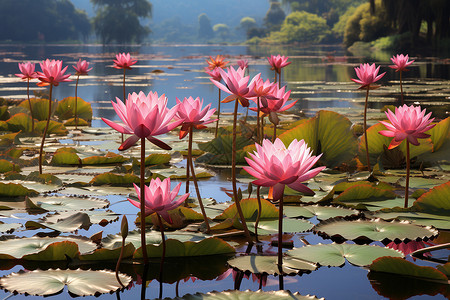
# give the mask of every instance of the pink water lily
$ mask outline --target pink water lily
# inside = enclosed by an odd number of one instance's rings
[[[92,68],[89,68],[89,66],[90,63],[85,60],[78,59],[80,60],[72,67],[76,70],[75,76],[76,75],[87,75],[90,70],[91,72]]]
[[[181,101],[176,97],[177,105],[177,111],[174,120],[182,120],[182,125],[180,131],[179,138],[181,139],[185,137],[189,132],[189,128],[192,126],[197,129],[202,129],[206,128],[205,124],[209,124],[217,120],[215,119],[210,119],[216,110],[217,109],[210,109],[211,105],[210,103],[202,109],[203,101],[198,97],[194,99],[192,96]]]
[[[172,191],[170,188],[171,183],[170,178],[167,178],[162,181],[158,178],[151,180],[149,186],[145,186],[145,216],[155,213],[159,214],[162,218],[170,224],[172,224],[172,220],[168,212],[169,211],[175,209],[185,201],[189,195],[189,192],[181,196],[176,200],[175,199],[177,196],[182,183],[179,183]],[[141,206],[140,202],[133,200],[128,198],[128,201],[135,206],[139,208]],[[134,187],[138,196],[140,201],[141,189],[135,183]]]
[[[146,138],[154,144],[164,149],[170,150],[172,148],[160,140],[153,137],[169,132],[181,124],[182,120],[171,122],[177,111],[177,106],[170,109],[167,108],[167,99],[163,93],[159,98],[157,92],[150,92],[146,96],[142,91],[138,94],[129,94],[125,105],[119,98],[116,98],[117,102],[111,101],[114,108],[117,114],[124,124],[116,123],[105,118],[101,118],[104,122],[114,129],[124,134],[132,134],[119,148],[119,150],[125,150],[132,146],[141,138]]]
[[[246,59],[240,59],[242,60],[238,60],[237,63],[237,64],[241,69],[248,68],[248,60]]]
[[[397,55],[392,57],[391,60],[394,64],[395,65],[389,67],[392,68],[396,70],[396,72],[408,71],[407,70],[406,68],[414,62],[414,60],[409,61],[409,56],[407,55],[399,54]]]
[[[206,67],[204,68],[205,72],[212,78],[210,79],[220,82],[221,78],[222,78],[221,76],[220,69],[222,68],[217,67],[212,70],[210,68]]]
[[[431,135],[424,133],[435,126],[435,124],[430,124],[435,118],[430,119],[431,113],[425,115],[427,109],[421,110],[420,106],[410,106],[404,105],[395,109],[395,114],[390,109],[385,113],[390,122],[382,121],[379,122],[386,126],[387,130],[378,131],[380,134],[389,137],[394,137],[389,146],[389,150],[396,147],[404,140],[407,139],[412,144],[417,146],[419,143],[418,139],[428,138]]]
[[[271,55],[271,56],[267,58],[270,65],[271,65],[271,69],[276,71],[277,73],[281,73],[281,69],[287,66],[293,62],[288,62],[288,57],[287,57],[280,55],[274,56],[276,55]]]
[[[273,187],[273,199],[277,200],[281,198],[286,185],[295,190],[309,194],[314,194],[314,192],[302,183],[312,178],[325,168],[325,166],[318,167],[314,169],[310,170],[323,154],[316,156],[312,156],[312,151],[303,140],[297,141],[295,138],[287,148],[281,140],[277,138],[274,143],[266,139],[263,141],[262,146],[256,143],[256,150],[253,154],[249,154],[251,158],[245,158],[250,167],[243,167],[250,174],[258,179],[252,182],[257,185],[268,187]]]
[[[225,85],[216,80],[210,78],[211,81],[220,89],[232,95],[225,98],[222,102],[226,103],[232,101],[236,99],[240,102],[243,107],[248,107],[249,103],[248,99],[256,96],[254,89],[254,79],[249,84],[249,76],[244,76],[245,70],[240,68],[236,70],[232,67],[228,67],[226,70],[218,69],[225,84]]]
[[[18,77],[19,77],[24,80],[30,80],[36,78],[37,78],[37,74],[35,71],[35,64],[30,62],[25,62],[27,63],[19,63],[18,65],[21,72],[22,73],[16,74],[14,74]]]
[[[219,68],[223,69],[229,62],[224,60],[226,58],[222,55],[218,55],[214,58],[210,56],[209,58],[210,59],[205,61],[208,63],[208,67],[210,70],[214,70],[215,68]]]
[[[296,104],[298,100],[293,101],[288,104],[286,104],[289,99],[292,90],[285,92],[285,86],[280,89],[278,87],[275,83],[274,88],[271,92],[271,95],[266,99],[266,106],[261,100],[260,111],[266,115],[270,114],[272,112],[281,112],[289,109]],[[257,111],[257,108],[249,108],[254,111]]]
[[[131,66],[137,63],[137,60],[132,58],[130,54],[131,53],[120,53],[116,55],[116,59],[112,61],[114,62],[114,63],[113,67],[117,69],[131,69]]]
[[[369,87],[373,83],[374,83],[380,79],[385,75],[385,72],[381,74],[378,75],[379,70],[380,66],[376,67],[375,64],[370,64],[367,63],[363,64],[359,65],[361,66],[355,68],[356,76],[357,74],[358,79],[354,79],[352,78],[351,80],[361,85],[358,89],[363,89]]]
[[[58,60],[53,60],[47,59],[40,64],[42,72],[37,71],[38,79],[41,81],[36,85],[41,86],[47,86],[49,85],[58,86],[60,82],[69,82],[72,80],[68,79],[71,74],[64,74],[68,67],[68,66],[62,68],[62,61]]]

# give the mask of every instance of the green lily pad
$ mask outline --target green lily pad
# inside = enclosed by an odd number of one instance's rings
[[[305,218],[311,218],[315,216],[320,220],[324,220],[338,216],[343,217],[353,215],[357,215],[360,211],[339,207],[338,207],[313,205],[311,206],[284,206],[283,211],[286,216],[290,218],[302,217]]]
[[[414,224],[425,226],[432,226],[436,228],[441,229],[450,230],[450,215],[444,216],[446,215],[441,215],[425,213],[413,211],[407,211],[396,209],[392,211],[386,212],[384,210],[373,214],[373,217],[378,218],[385,220],[392,220],[394,219],[405,220]]]
[[[158,153],[154,153],[152,154],[151,154],[145,158],[145,164],[146,166],[151,165],[158,165],[165,164],[169,163],[171,159],[171,155],[170,154]]]
[[[384,247],[364,245],[346,244],[337,244],[333,243],[331,244],[326,244],[310,245],[290,250],[285,254],[293,257],[316,263],[322,266],[331,266],[338,267],[345,264],[345,258],[350,263],[357,266],[366,266],[371,264],[376,259],[383,256],[403,257],[402,253],[393,249]]]
[[[352,204],[356,204],[360,202],[368,202],[392,199],[396,198],[396,194],[391,190],[387,189],[383,189],[375,187],[369,184],[362,184],[358,185],[354,185],[350,187],[344,191],[337,197],[332,202],[339,203]]]
[[[129,160],[121,155],[110,152],[109,151],[106,155],[100,156],[95,156],[87,157],[82,159],[82,164],[85,165],[92,165],[111,164],[115,164],[122,163]]]
[[[241,207],[245,220],[255,220],[257,215],[258,207],[258,202],[256,198],[250,198],[248,199],[242,199],[240,202]],[[271,203],[265,199],[261,199],[261,220],[278,218],[278,209]],[[217,220],[224,220],[230,218],[234,218],[237,213],[236,204],[234,203],[227,208],[223,211],[224,212],[213,219]]]
[[[120,255],[121,250],[121,246],[117,248],[113,249],[102,248],[100,249],[96,249],[92,252],[80,255],[79,259],[83,261],[99,261],[112,260],[117,261]],[[131,243],[127,243],[124,248],[123,251],[122,258],[131,258],[135,252],[135,248],[133,244]]]
[[[55,111],[55,115],[61,120],[67,120],[75,117],[75,97],[67,97],[60,101],[59,100],[57,107]],[[81,98],[77,96],[77,111],[78,117],[85,120],[89,122],[92,120],[93,111],[90,103],[85,101]]]
[[[47,134],[63,135],[67,135],[68,131],[63,124],[52,120],[50,120],[47,132]],[[40,134],[43,134],[43,132],[45,128],[47,122],[45,121],[40,121],[35,124],[35,131]]]
[[[0,136],[0,146],[5,147],[5,146],[10,147],[13,145],[18,145],[22,144],[18,136],[19,132],[14,133],[4,134]]]
[[[276,274],[279,275],[281,274],[278,266],[278,256],[272,256],[246,255],[234,258],[228,261],[229,265],[234,268],[245,272],[248,271],[255,274],[267,274],[272,275]],[[300,273],[306,272],[310,272],[316,270],[317,266],[313,263],[303,260],[295,258],[289,257],[283,257],[282,271],[284,274],[293,275]]]
[[[88,215],[91,223],[94,224],[104,224],[114,222],[118,220],[121,215],[116,213],[110,210],[86,210],[82,212]],[[79,212],[69,211],[65,212],[61,211],[45,217],[45,221],[49,223],[56,223],[66,219],[71,218]]]
[[[89,296],[93,295],[98,296],[105,293],[112,293],[123,288],[117,281],[115,272],[108,271],[104,270],[100,271],[87,270],[87,271],[79,269],[75,270],[58,270],[38,270],[26,272],[14,273],[0,279],[0,284],[2,288],[13,293],[43,296],[48,296],[60,293],[66,285],[69,293],[72,297],[77,296]],[[129,276],[118,273],[120,280],[124,286],[128,286],[133,279]]]
[[[286,145],[290,144],[293,139],[299,140],[303,139],[312,150],[314,155],[323,154],[320,160],[321,164],[325,165],[332,168],[350,160],[356,155],[357,147],[357,141],[351,130],[351,121],[343,115],[330,111],[319,111],[316,116],[281,134],[279,137]]]
[[[0,159],[0,173],[4,173],[12,171],[20,172],[20,167],[16,164],[14,164],[9,161],[4,159]]]
[[[43,121],[47,120],[48,116],[48,109],[49,101],[48,99],[36,98],[31,98],[30,100],[33,112],[33,117],[39,120],[39,121]],[[19,104],[19,107],[22,107],[29,111],[29,105],[28,101],[24,101]],[[52,111],[56,110],[55,109],[55,103],[52,103]]]
[[[14,259],[37,260],[49,261],[66,260],[66,256],[73,258],[77,256],[79,252],[84,253],[92,251],[97,248],[96,244],[86,240],[70,237],[59,237],[45,238],[31,237],[29,238],[25,238],[9,239],[0,241],[0,259]]]
[[[138,184],[139,184],[140,180],[138,176],[130,174],[120,175],[109,172],[107,173],[101,174],[94,177],[90,182],[90,184],[95,186],[104,185],[109,184],[107,185],[120,186],[132,186],[133,183]]]
[[[299,219],[295,219],[283,218],[283,233],[293,233],[304,232],[308,231],[313,228],[314,224],[308,221]],[[261,220],[258,225],[258,235],[278,234],[278,220]],[[247,222],[248,227],[250,231],[254,232],[255,226],[255,222]]]
[[[418,241],[422,240],[426,240],[437,235],[438,231],[431,228],[414,225],[407,222],[387,222],[379,219],[347,221],[339,218],[323,221],[314,227],[314,231],[325,238],[352,240],[360,242],[368,243],[372,241],[382,241],[385,243],[392,241],[403,241],[414,240]]]
[[[49,196],[47,197],[38,197],[30,198],[31,201],[37,206],[48,211],[70,211],[89,210],[105,208],[109,206],[109,201],[104,199],[94,198],[75,197],[65,196]]]
[[[76,152],[78,151],[74,150],[76,149],[63,147],[64,148],[59,148],[54,154],[50,163],[52,165],[80,165],[80,159]]]
[[[196,159],[196,162],[200,163],[204,163],[212,165],[231,165],[232,135],[230,134],[218,135],[218,136],[209,142],[202,143],[198,143],[199,149],[208,153],[203,155]],[[244,158],[247,152],[242,150],[246,146],[250,144],[250,140],[245,137],[239,134],[236,138],[236,147],[237,151],[236,156],[236,164],[244,164],[246,163]]]
[[[438,265],[436,268],[441,272],[445,274],[447,277],[448,278],[450,279],[450,263],[447,263],[443,265]]]
[[[226,242],[218,238],[207,238],[197,242],[189,241],[182,242],[178,240],[172,239],[166,239],[166,257],[185,257],[196,256],[215,255],[235,253],[235,249]],[[162,244],[158,245],[146,244],[147,251],[148,257],[161,257],[163,248]],[[142,259],[142,248],[138,248],[134,254],[134,259]]]
[[[61,232],[73,232],[79,229],[84,229],[88,230],[91,224],[90,218],[86,213],[78,212],[62,220],[55,223],[44,222],[28,221],[24,224],[27,229],[49,229]]]
[[[37,195],[38,194],[35,190],[29,189],[20,184],[10,183],[4,183],[0,182],[0,197],[20,197]]]
[[[389,257],[381,257],[373,262],[370,266],[370,272],[380,272],[396,274],[398,276],[405,276],[418,278],[422,280],[430,280],[448,284],[448,279],[446,275],[439,271],[431,267],[418,266],[412,263],[401,258]]]
[[[424,194],[418,199],[413,203],[413,209],[418,211],[423,212],[440,215],[449,216],[450,214],[450,181],[449,181],[439,186],[435,187],[428,192]]]
[[[8,125],[8,130],[12,132],[31,132],[32,126],[32,121],[31,117],[27,114],[23,113],[19,113],[14,115],[10,118],[10,119],[6,121]]]
[[[214,292],[210,292],[206,294],[196,293],[198,294],[187,294],[182,297],[177,297],[173,300],[233,300],[237,299],[246,300],[319,300],[317,297],[308,295],[307,296],[303,296],[298,293],[292,293],[289,291],[282,290],[278,291],[264,291],[260,290],[256,291],[245,291],[231,290],[233,291]],[[325,300],[322,297],[321,300]]]

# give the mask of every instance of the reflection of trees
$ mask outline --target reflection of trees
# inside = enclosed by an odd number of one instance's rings
[[[78,40],[81,36],[86,38],[90,31],[90,25],[89,20],[85,12],[75,9],[74,5],[68,0],[19,0],[2,0],[0,3],[0,33],[0,40],[25,41],[47,41]]]

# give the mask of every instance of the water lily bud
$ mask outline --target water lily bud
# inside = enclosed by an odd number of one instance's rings
[[[128,235],[128,223],[127,219],[125,215],[124,214],[122,219],[121,226],[121,234],[122,238],[124,238],[125,239]]]

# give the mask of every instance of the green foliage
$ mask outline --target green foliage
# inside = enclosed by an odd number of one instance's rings
[[[275,1],[271,1],[270,3],[270,7],[266,14],[264,18],[264,22],[265,26],[270,30],[268,31],[274,31],[279,30],[286,16],[284,11],[282,10],[281,5],[279,2]]]
[[[2,121],[9,119],[10,116],[8,111],[8,107],[7,105],[4,105],[0,106],[0,120],[4,120]]]
[[[8,130],[14,132],[20,132],[18,131],[25,132],[31,132],[32,122],[31,117],[28,115],[24,113],[19,113],[14,115],[8,120],[7,121],[8,126]]]
[[[297,11],[288,15],[284,21],[279,32],[272,32],[270,38],[275,42],[280,43],[307,42],[318,43],[330,32],[325,19],[313,14],[302,11]]]
[[[93,21],[94,28],[96,33],[101,39],[103,44],[107,44],[112,42],[125,43],[140,42],[150,31],[149,27],[141,25],[140,20],[151,17],[152,8],[151,3],[146,0],[125,0],[121,1],[103,0],[90,0],[97,8],[97,13]]]
[[[47,132],[47,134],[66,135],[68,132],[64,125],[61,123],[51,120],[50,121],[49,126]],[[37,133],[43,134],[46,124],[46,121],[41,121],[36,124],[35,125],[35,129]]]
[[[38,98],[32,98],[30,99],[33,112],[33,117],[38,120],[40,121],[44,121],[48,119],[48,110],[49,110],[48,106],[49,104],[48,99]],[[19,104],[19,107],[23,107],[24,108],[29,112],[29,106],[28,101],[24,101]],[[52,114],[54,113],[55,109],[55,102],[53,102],[52,105]]]
[[[0,4],[0,27],[5,29],[0,32],[0,40],[25,41],[27,42],[32,41],[50,42],[66,40],[79,40],[80,37],[87,37],[91,28],[87,14],[76,9],[70,0],[23,0],[19,1],[11,0],[3,0]]]
[[[4,159],[0,159],[0,173],[4,173],[12,171],[20,171],[20,167],[15,164],[12,163]]]
[[[334,24],[333,29],[332,27],[332,32],[336,35],[341,38],[345,37],[344,36],[346,25],[349,19],[354,13],[356,9],[357,8],[352,6],[348,8],[348,9],[344,14],[340,16],[338,22]]]
[[[230,34],[230,30],[228,25],[221,23],[213,26],[213,30],[222,40],[226,40],[229,36]]]
[[[61,120],[67,120],[76,116],[74,115],[75,105],[75,97],[67,97],[60,101],[59,100],[57,107],[55,111],[55,115]],[[81,98],[77,96],[77,105],[78,117],[89,122],[92,120],[92,109],[91,104],[85,101]]]
[[[64,147],[57,149],[57,150],[54,154],[50,163],[52,165],[80,165],[80,159],[76,153],[76,150],[72,148],[68,148]]]
[[[212,30],[211,22],[208,16],[204,13],[203,13],[198,16],[199,27],[198,30],[198,35],[200,39],[202,39],[206,40],[212,38],[214,35],[213,28]]]

